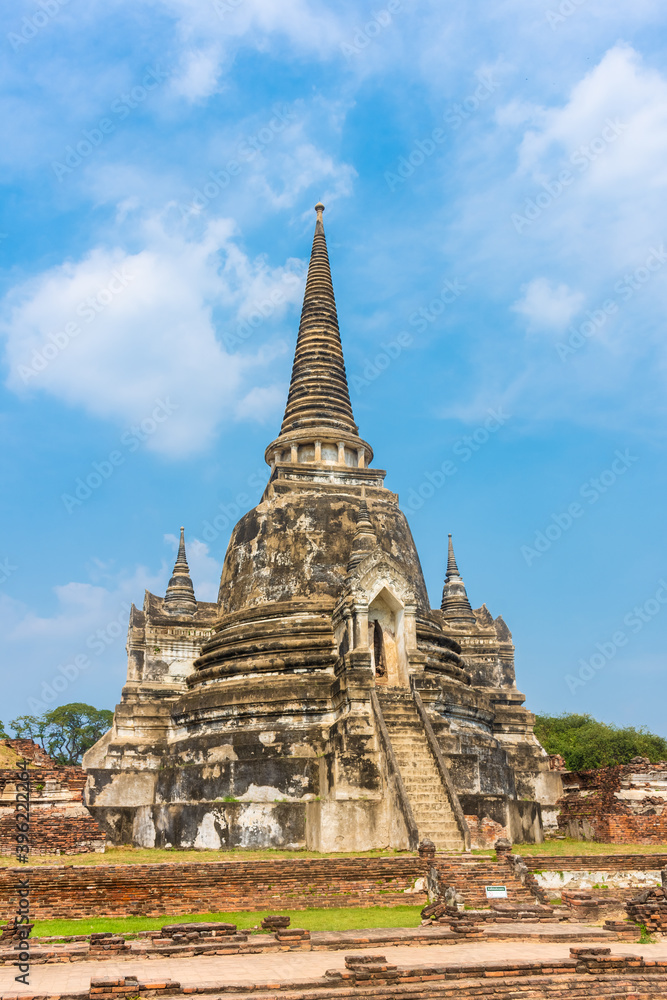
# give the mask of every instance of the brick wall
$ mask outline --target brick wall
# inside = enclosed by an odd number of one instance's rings
[[[626,816],[612,815],[606,818],[606,825],[603,834],[600,838],[603,842],[624,844],[633,843],[648,843],[662,844],[667,842],[667,810],[660,816]]]
[[[487,905],[485,885],[506,884],[511,902],[535,902],[531,892],[520,883],[507,864],[437,855],[434,862],[412,855],[392,857],[301,858],[173,864],[28,867],[0,870],[0,913],[12,913],[17,878],[30,877],[31,916],[38,919],[63,918],[83,918],[91,916],[158,915],[272,909],[302,909],[307,907],[423,905],[427,899],[425,890],[413,891],[416,880],[425,878],[433,863],[438,868],[441,885],[453,885],[462,894],[466,905]]]
[[[75,854],[103,848],[106,839],[104,833],[83,804],[83,792],[88,776],[79,766],[62,766],[57,764],[36,744],[29,740],[12,739],[2,741],[2,745],[17,754],[17,759],[25,758],[29,761],[30,791],[30,853],[37,855],[60,853]],[[0,855],[14,855],[16,847],[15,801],[16,795],[16,767],[0,769]]]
[[[489,861],[476,861],[440,856],[435,861],[442,894],[445,886],[451,885],[462,894],[465,906],[488,906],[488,900],[486,896],[486,886],[499,884],[507,887],[509,901],[517,903],[535,903],[535,898],[528,888],[523,885],[508,863],[500,863]]]
[[[662,844],[667,842],[667,762],[655,764],[645,761],[593,770],[567,773],[562,775],[565,794],[558,804],[560,811],[558,821],[560,828],[575,838],[593,839],[605,843],[633,843]]]
[[[90,815],[71,816],[64,812],[60,813],[56,810],[49,810],[41,814],[33,811],[30,822],[30,854],[39,856],[56,854],[71,855],[101,850],[105,843],[105,837],[94,818]],[[14,856],[16,848],[16,825],[13,815],[0,817],[0,854],[6,856]]]
[[[17,879],[30,878],[31,917],[40,919],[61,918],[82,918],[101,915],[159,915],[289,908],[423,904],[427,898],[425,892],[405,893],[424,872],[424,864],[415,856],[392,858],[309,858],[172,864],[76,866],[42,868],[29,866],[0,870],[0,915],[13,912]]]

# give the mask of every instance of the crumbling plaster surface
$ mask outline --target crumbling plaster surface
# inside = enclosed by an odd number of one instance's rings
[[[227,552],[220,586],[219,603],[227,613],[255,604],[279,602],[317,595],[328,595],[335,598],[343,591],[358,507],[358,491],[334,491],[326,483],[319,489],[310,483],[307,492],[301,489],[273,487],[271,497],[246,514],[235,528]],[[413,538],[403,513],[387,490],[371,490],[368,501],[381,550],[401,562],[404,574],[420,606],[425,610],[430,606]],[[308,505],[308,518],[304,522],[303,503]]]
[[[548,769],[546,758],[532,735],[533,719],[516,687],[511,632],[483,606],[458,624],[447,620],[447,605],[432,610],[415,544],[397,495],[384,488],[384,471],[368,467],[373,449],[359,437],[350,402],[320,204],[287,405],[279,437],[265,449],[270,479],[259,504],[239,519],[224,558],[217,604],[196,601],[181,537],[177,562],[165,598],[146,593],[142,610],[132,607],[128,640],[128,678],[109,739],[87,754],[88,800],[116,842],[188,846],[312,846],[322,850],[353,850],[406,845],[406,822],[414,841],[415,827],[394,766],[391,741],[372,709],[374,688],[397,688],[415,709],[413,691],[420,690],[428,716],[417,715],[418,738],[425,742],[430,717],[443,761],[428,742],[442,775],[429,787],[442,810],[459,792],[482,833],[496,823],[514,839],[541,839],[540,803],[528,795],[550,793],[548,781],[529,789],[530,774]],[[394,740],[410,741],[394,715]]]
[[[540,887],[546,891],[552,897],[559,897],[563,889],[571,891],[588,891],[597,887],[608,889],[612,892],[616,889],[635,888],[639,891],[660,885],[660,877],[658,872],[634,870],[620,872],[616,871],[596,870],[571,872],[554,870],[533,873]],[[553,859],[556,864],[558,859]]]

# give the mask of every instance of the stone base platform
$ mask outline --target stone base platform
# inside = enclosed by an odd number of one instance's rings
[[[136,940],[126,940],[121,936],[108,936],[109,944],[105,947],[97,940],[101,935],[83,936],[69,940],[30,938],[30,959],[33,966],[79,963],[106,962],[112,958],[116,962],[130,962],[140,960],[186,959],[201,956],[247,955],[272,954],[283,952],[309,952],[375,948],[383,946],[403,946],[420,948],[437,945],[461,945],[467,937],[441,925],[413,928],[373,929],[335,932],[279,931],[275,934],[231,934],[181,943],[153,936],[153,932],[144,933]],[[629,938],[609,930],[577,924],[557,923],[550,924],[521,922],[514,924],[489,924],[480,928],[479,941],[536,941],[574,944],[582,942],[603,945]],[[0,966],[11,967],[17,955],[11,945],[0,950]],[[639,940],[639,928],[634,927],[634,940]]]
[[[62,967],[49,970],[49,980],[39,983],[37,973],[30,973],[35,984],[18,989],[1,989],[0,1000],[108,1000],[136,1000],[145,997],[178,998],[187,995],[217,995],[229,1000],[253,997],[257,1000],[324,1000],[365,997],[375,1000],[451,997],[480,1000],[538,997],[559,1000],[576,997],[643,1000],[667,995],[667,946],[627,946],[616,955],[611,948],[586,945],[565,948],[541,943],[536,950],[535,945],[462,946],[458,962],[443,961],[435,954],[429,963],[419,962],[419,953],[406,957],[403,948],[386,948],[381,954],[353,951],[332,961],[332,956],[304,955],[272,959],[270,967],[256,958],[238,963],[220,958],[214,971],[209,960],[189,966],[190,977],[172,978],[169,973],[185,967],[183,962],[163,961],[158,975],[146,975],[146,970],[138,967],[132,974],[113,972],[112,962],[106,976],[94,972],[88,982],[73,982],[72,971]]]
[[[589,943],[581,943],[582,928],[558,926],[558,942],[536,927],[534,935],[519,937],[519,927],[514,940],[489,936],[480,942],[437,940],[438,929],[390,931],[381,930],[320,935],[315,944],[331,946],[308,952],[300,950],[231,955],[200,954],[194,962],[190,957],[155,957],[136,955],[130,960],[85,961],[31,966],[28,985],[15,983],[16,968],[8,965],[0,969],[0,1000],[11,997],[86,1000],[95,1000],[99,994],[89,995],[90,982],[108,978],[117,981],[112,991],[117,1000],[141,996],[204,994],[275,995],[284,1000],[294,1000],[312,994],[293,992],[299,988],[323,999],[334,988],[336,997],[375,995],[361,990],[361,981],[353,990],[345,977],[333,983],[336,973],[345,974],[351,954],[359,965],[372,958],[372,953],[381,952],[392,966],[417,970],[413,980],[406,972],[401,979],[401,990],[411,982],[421,982],[427,968],[446,983],[455,975],[472,981],[483,976],[489,989],[490,981],[530,975],[531,989],[537,975],[553,975],[548,971],[565,962],[576,962],[562,967],[560,975],[577,973],[577,962],[571,957],[572,935],[564,933],[569,930],[580,935],[579,949],[609,948],[635,960],[644,955],[643,975],[661,975],[646,964],[650,961],[667,962],[667,941],[653,944],[610,943],[610,935],[596,928],[588,928]],[[587,971],[588,998],[607,995],[591,989],[591,976]],[[661,996],[667,996],[667,976],[660,980]],[[547,991],[533,996],[551,996]]]

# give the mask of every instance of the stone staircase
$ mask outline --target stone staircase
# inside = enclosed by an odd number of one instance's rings
[[[464,851],[464,842],[449,800],[449,795],[442,782],[416,707],[410,693],[402,689],[376,689],[379,701],[406,793],[411,805],[420,840],[427,838],[433,841],[438,851]]]
[[[521,881],[507,862],[495,862],[483,857],[452,858],[450,854],[435,856],[434,865],[437,869],[441,887],[451,885],[462,895],[466,906],[484,908],[489,905],[485,890],[487,885],[504,885],[508,891],[508,901],[515,904],[535,904],[539,901]]]

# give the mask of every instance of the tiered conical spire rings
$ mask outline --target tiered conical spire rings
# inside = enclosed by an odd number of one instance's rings
[[[178,553],[172,577],[169,582],[163,604],[163,608],[167,613],[176,615],[195,614],[197,610],[197,603],[187,561],[184,538],[184,528],[181,527]]]
[[[319,202],[315,207],[317,215],[288,397],[279,437],[266,448],[266,461],[272,465],[285,464],[341,466],[366,468],[373,456],[371,447],[360,439],[350,400],[322,215],[325,207]]]
[[[448,534],[448,556],[447,569],[443,591],[441,608],[447,621],[475,624],[476,619],[467,596],[465,585],[460,575],[453,550],[452,535]]]
[[[280,435],[306,426],[329,427],[335,431],[344,430],[357,436],[358,428],[354,421],[348,387],[322,215],[325,207],[320,202],[316,206],[317,217],[288,398]]]
[[[370,518],[365,492],[362,486],[362,494],[358,511],[355,532],[347,568],[349,575],[367,555],[376,549],[378,544],[376,533]]]

